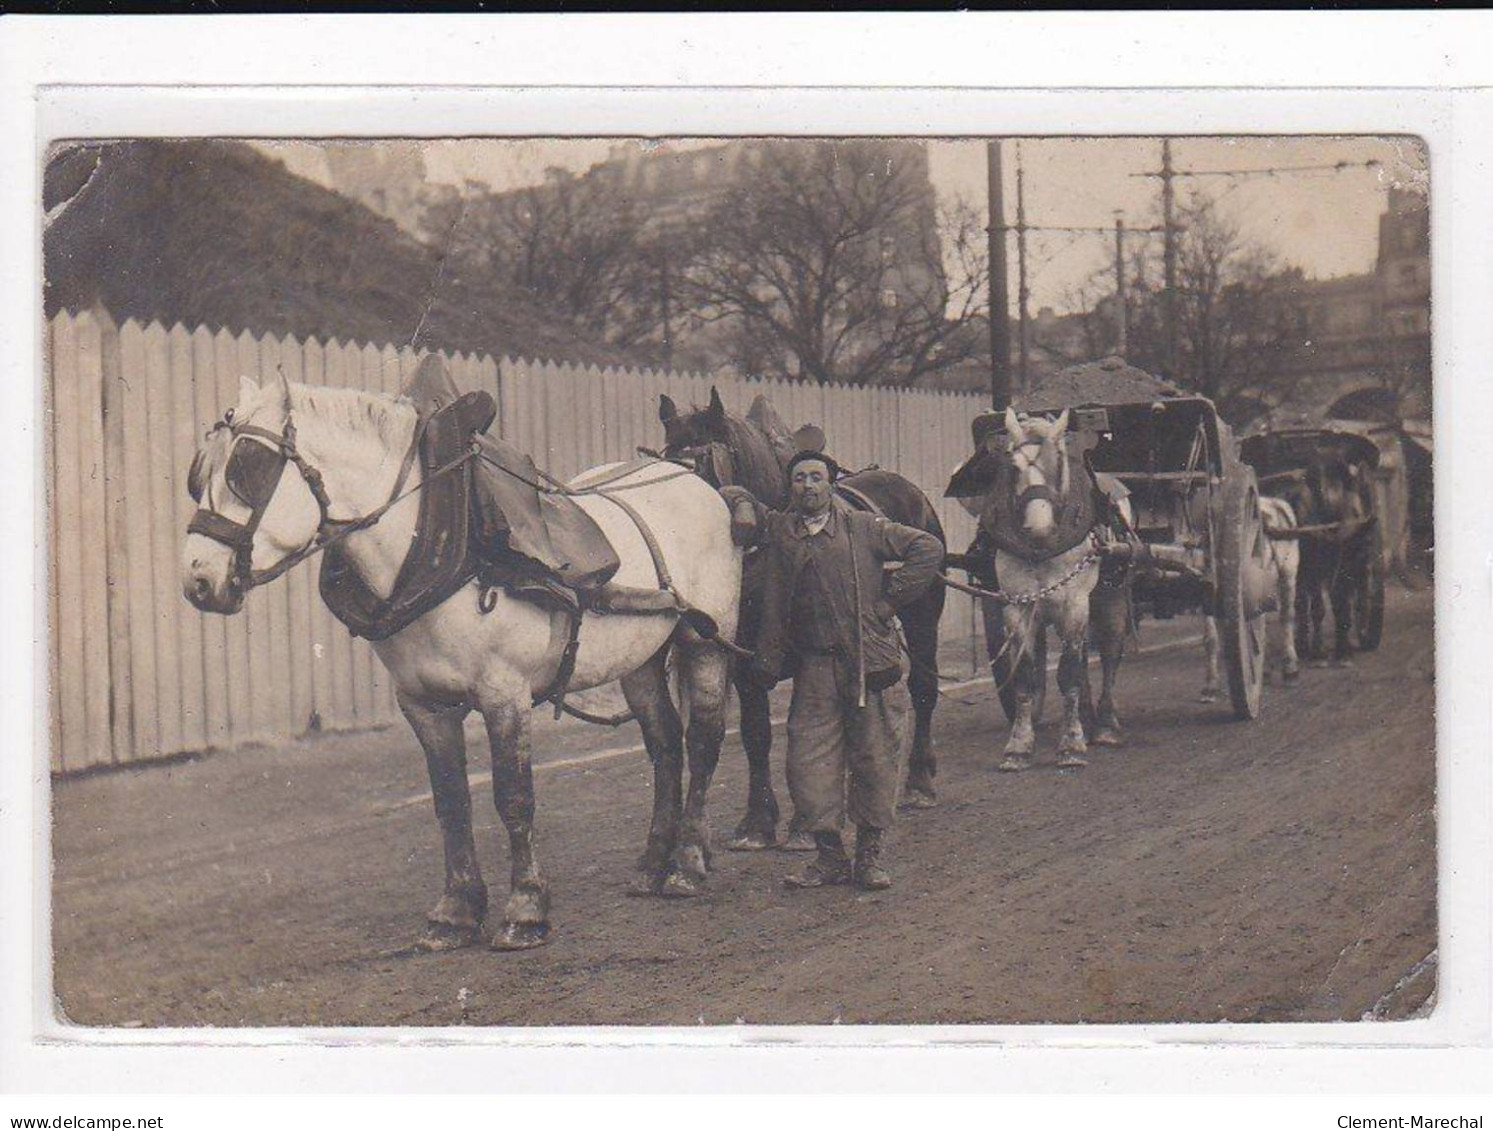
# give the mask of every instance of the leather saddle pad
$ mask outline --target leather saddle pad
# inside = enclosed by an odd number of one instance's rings
[[[473,468],[473,547],[484,560],[501,562],[506,556],[519,555],[573,589],[588,590],[602,586],[621,568],[616,551],[594,520],[569,496],[539,489],[540,475],[531,458],[513,445],[489,435],[475,437],[482,455]]]
[[[430,502],[440,521],[432,523],[431,537],[439,524],[450,533],[432,548],[471,547],[473,573],[485,564],[497,565],[505,575],[527,572],[522,566],[574,589],[587,590],[603,585],[621,566],[614,549],[595,521],[568,496],[539,489],[542,478],[531,458],[511,443],[486,433],[496,415],[496,405],[486,392],[461,395],[441,360],[433,354],[424,359],[404,392],[422,414],[432,413],[422,454],[427,471],[459,456],[468,443],[475,441],[480,454],[458,478],[468,490],[459,500],[442,491],[433,493]]]

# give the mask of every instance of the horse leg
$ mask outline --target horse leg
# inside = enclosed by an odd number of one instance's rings
[[[1350,563],[1342,559],[1333,577],[1330,592],[1334,621],[1334,648],[1332,665],[1336,667],[1348,667],[1353,665],[1350,658],[1355,592],[1356,587]]]
[[[1080,705],[1081,684],[1085,674],[1084,643],[1081,635],[1076,638],[1063,634],[1062,651],[1058,669],[1058,686],[1064,701],[1063,731],[1059,741],[1057,765],[1061,767],[1081,767],[1086,765],[1087,744],[1082,725]]]
[[[1087,744],[1082,723],[1081,708],[1082,685],[1086,676],[1086,647],[1089,625],[1090,595],[1069,592],[1057,603],[1053,617],[1063,647],[1058,668],[1058,686],[1064,701],[1063,729],[1059,740],[1057,766],[1062,767],[1080,767],[1086,765]]]
[[[1090,651],[1093,642],[1085,639],[1080,652],[1081,662],[1078,675],[1079,711],[1080,724],[1087,738],[1092,736],[1097,726],[1097,712],[1094,701],[1089,669]]]
[[[654,771],[654,805],[645,851],[639,863],[640,879],[636,891],[640,894],[660,894],[667,879],[679,834],[682,807],[683,745],[683,726],[678,712],[670,696],[665,665],[667,645],[643,666],[621,679],[620,684],[629,707],[639,723]]]
[[[1036,678],[1045,678],[1045,673],[1037,673],[1032,651],[1032,643],[1036,632],[1041,630],[1037,610],[1030,610],[1030,619],[1025,622],[1021,612],[1008,606],[1003,612],[1006,647],[1017,648],[1016,664],[1009,667],[1016,694],[1016,717],[1012,722],[1003,758],[996,768],[1006,772],[1016,772],[1030,768],[1035,748],[1035,737],[1033,725],[1033,704]]]
[[[702,894],[711,859],[707,806],[708,790],[719,759],[725,731],[725,709],[729,685],[729,664],[726,652],[711,644],[679,645],[679,660],[685,696],[689,705],[689,719],[685,740],[690,776],[681,826],[672,857],[673,869],[665,882],[662,894],[681,898]]]
[[[474,845],[463,721],[470,707],[424,704],[399,693],[399,705],[424,750],[436,814],[442,830],[445,868],[444,893],[427,916],[427,926],[416,945],[426,951],[446,950],[471,945],[480,939],[481,924],[487,912],[488,894],[480,872]]]
[[[531,757],[531,711],[528,683],[515,675],[501,680],[498,686],[484,687],[478,697],[488,732],[492,759],[492,782],[495,805],[509,836],[511,873],[510,894],[504,908],[502,924],[491,938],[494,950],[521,950],[543,945],[549,938],[550,893],[535,856],[533,822],[535,809]]]
[[[1312,657],[1309,631],[1310,617],[1310,607],[1309,590],[1311,582],[1311,575],[1306,567],[1306,561],[1303,555],[1303,568],[1299,571],[1297,579],[1296,600],[1294,611],[1295,625],[1295,640],[1298,657],[1310,661]]]
[[[1130,614],[1128,589],[1118,586],[1099,585],[1090,597],[1090,616],[1100,656],[1102,676],[1101,690],[1092,741],[1099,746],[1117,747],[1123,744],[1123,733],[1113,699],[1114,685],[1123,656]],[[1087,695],[1088,673],[1086,664],[1082,675]]]
[[[1205,683],[1198,697],[1200,702],[1213,703],[1220,701],[1222,692],[1220,661],[1221,655],[1221,640],[1216,618],[1210,615],[1204,617],[1204,628],[1203,639],[1205,658]]]
[[[910,808],[921,809],[932,807],[936,802],[934,783],[936,772],[936,758],[931,735],[931,725],[939,695],[938,650],[938,626],[945,590],[941,585],[933,588],[921,599],[903,610],[899,616],[910,657],[908,687],[914,710],[914,724],[903,803]]]
[[[739,851],[751,851],[769,848],[776,842],[780,812],[772,783],[770,761],[772,738],[769,699],[767,692],[750,678],[743,665],[738,667],[735,682],[741,714],[740,730],[748,765],[749,782],[747,811],[735,830],[730,848]]]
[[[1281,672],[1283,683],[1293,682],[1299,678],[1300,668],[1297,646],[1297,611],[1296,606],[1298,578],[1297,566],[1288,560],[1278,562],[1278,595],[1283,655]]]
[[[1326,614],[1326,602],[1324,598],[1323,578],[1319,575],[1313,579],[1308,592],[1308,601],[1310,617],[1309,636],[1310,644],[1309,655],[1315,665],[1325,665],[1326,657],[1324,625]]]

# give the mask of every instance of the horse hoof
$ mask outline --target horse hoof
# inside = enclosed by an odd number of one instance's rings
[[[1031,765],[1030,757],[1021,757],[1008,754],[997,766],[998,771],[1010,773],[1019,772],[1029,769]]]
[[[710,853],[701,845],[688,845],[677,848],[671,872],[676,873],[681,872],[701,877],[706,876],[710,870]]]
[[[477,944],[481,939],[481,931],[478,925],[458,926],[445,923],[432,922],[427,925],[415,944],[415,950],[426,953],[438,953],[462,949]]]
[[[775,846],[776,840],[774,835],[754,830],[752,831],[740,831],[729,841],[727,846],[730,851],[743,852],[751,852],[767,850]]]
[[[696,898],[707,894],[704,877],[683,871],[675,871],[670,873],[663,883],[658,893],[663,898],[682,899]]]
[[[1108,727],[1102,727],[1096,732],[1091,741],[1095,745],[1103,747],[1115,748],[1123,746],[1124,740],[1118,728]]]
[[[493,938],[490,945],[493,950],[502,951],[516,951],[532,949],[545,945],[549,940],[550,928],[548,923],[505,923],[500,931]]]
[[[1296,683],[1300,678],[1300,673],[1299,669],[1289,669],[1282,672],[1282,683],[1288,685]]]
[[[1087,759],[1079,754],[1075,753],[1063,753],[1058,756],[1056,764],[1058,768],[1082,768],[1088,765]]]
[[[1355,667],[1355,662],[1351,659],[1345,657],[1331,661],[1329,666],[1334,669],[1351,669]]]
[[[631,897],[648,898],[656,896],[660,894],[666,879],[666,872],[662,870],[641,869],[634,877],[627,889],[626,894]]]
[[[817,846],[811,834],[805,831],[800,830],[790,834],[788,838],[777,846],[780,851],[789,852],[810,852],[817,851]]]
[[[900,808],[908,810],[927,810],[936,807],[937,799],[934,793],[930,790],[909,786],[906,791],[900,803]]]
[[[1221,697],[1220,692],[1206,688],[1199,693],[1198,701],[1204,703],[1215,703],[1219,701]]]

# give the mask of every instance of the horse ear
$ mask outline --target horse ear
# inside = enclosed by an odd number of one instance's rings
[[[1060,414],[1054,422],[1050,434],[1055,438],[1060,438],[1066,435],[1069,422],[1069,410],[1065,409]]]
[[[1020,446],[1025,440],[1025,435],[1018,416],[1014,410],[1008,406],[1005,411],[1005,427],[1009,440],[1009,444],[1012,449]]]
[[[253,400],[261,391],[259,384],[252,378],[246,375],[240,375],[240,388],[238,404],[242,406]]]
[[[678,418],[677,406],[668,394],[660,394],[659,409],[659,418],[662,423],[667,424]]]
[[[707,411],[712,418],[716,420],[722,420],[726,413],[725,407],[719,395],[717,387],[712,386],[710,400]]]
[[[289,379],[283,368],[278,368],[278,385],[281,393],[283,407],[288,419],[292,407],[292,397]]]

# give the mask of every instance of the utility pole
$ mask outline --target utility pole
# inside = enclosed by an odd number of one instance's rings
[[[1161,172],[1164,240],[1163,322],[1165,344],[1165,378],[1170,381],[1176,381],[1178,363],[1176,295],[1177,233],[1174,215],[1174,171],[1172,163],[1171,142],[1169,138],[1162,141],[1162,168]]]
[[[1009,406],[1011,398],[1010,344],[1008,317],[1009,310],[1006,253],[1006,230],[1003,199],[1003,182],[1000,141],[993,139],[987,142],[989,297],[988,308],[991,360],[991,393],[992,407],[999,411]]]
[[[1024,170],[1021,160],[1020,145],[1018,141],[1017,196],[1018,297],[1018,387],[1024,393],[1030,389],[1030,379],[1028,359],[1029,337],[1029,294],[1027,270],[1027,232],[1024,201]]]
[[[1203,178],[1214,177],[1237,181],[1262,177],[1272,178],[1303,173],[1340,173],[1353,169],[1378,169],[1382,163],[1376,159],[1323,164],[1204,170],[1178,170],[1173,167],[1171,139],[1162,138],[1162,165],[1160,169],[1131,174],[1133,176],[1160,179],[1162,186],[1162,200],[1164,244],[1163,319],[1165,376],[1170,380],[1178,380],[1179,353],[1177,305],[1177,262],[1180,227],[1176,220],[1174,180],[1178,178]]]
[[[1124,260],[1124,222],[1122,217],[1117,215],[1115,221],[1115,258],[1118,335],[1117,352],[1121,358],[1128,358],[1128,337],[1129,327]]]

